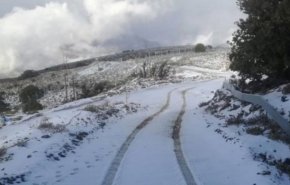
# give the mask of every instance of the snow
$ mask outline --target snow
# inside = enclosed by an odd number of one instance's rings
[[[172,61],[171,65],[176,66],[176,75],[170,80],[183,79],[178,83],[173,83],[169,80],[165,81],[146,80],[143,85],[136,86],[137,82],[132,80],[125,89],[130,89],[128,96],[128,102],[125,106],[126,94],[121,90],[110,97],[105,94],[64,104],[52,104],[54,108],[46,109],[35,115],[25,115],[18,113],[17,116],[23,116],[22,120],[16,121],[10,121],[8,125],[0,129],[0,146],[8,148],[7,154],[0,158],[0,184],[5,182],[5,178],[14,178],[23,175],[24,180],[19,177],[14,183],[20,182],[24,185],[77,185],[81,184],[90,185],[101,184],[108,171],[112,162],[123,143],[137,126],[147,118],[160,110],[166,102],[167,94],[173,90],[168,108],[152,119],[133,139],[129,146],[114,178],[114,184],[119,185],[163,185],[181,185],[186,184],[175,155],[172,134],[174,123],[182,108],[182,90],[193,88],[186,93],[187,106],[182,120],[180,133],[182,149],[189,167],[198,185],[243,185],[247,184],[280,185],[290,185],[290,178],[273,167],[253,158],[254,154],[266,153],[277,159],[284,159],[289,158],[290,149],[288,145],[279,141],[275,141],[263,136],[253,136],[245,133],[244,128],[232,126],[226,127],[224,123],[226,117],[237,114],[241,109],[233,111],[223,110],[224,118],[214,117],[199,107],[200,103],[212,99],[215,91],[221,88],[224,78],[230,76],[231,72],[225,70],[226,63],[220,53],[214,53],[195,56],[167,56]],[[104,79],[111,74],[116,73],[115,77],[119,75],[125,77],[124,71],[133,71],[142,61],[128,61],[123,63],[113,62],[104,62],[94,63],[89,66],[81,68],[76,71],[80,78],[88,78],[95,75]],[[61,124],[66,129],[60,132],[38,129],[46,121],[56,126]],[[271,103],[281,95],[278,91],[268,97]],[[96,108],[96,112],[85,111],[89,106]],[[265,171],[270,171],[271,175],[259,175]],[[250,106],[242,108],[248,110]],[[161,62],[164,58],[157,59]],[[182,65],[176,64],[183,61]],[[48,95],[51,99],[53,95]]]
[[[285,119],[290,121],[290,106],[289,101],[290,97],[289,93],[288,95],[284,95],[282,94],[281,89],[284,87],[282,86],[278,88],[264,95],[263,94],[263,98],[267,100],[271,105],[277,109],[277,111],[282,112],[280,113],[284,114],[283,116]],[[285,98],[285,102],[282,101],[282,96],[286,97]]]

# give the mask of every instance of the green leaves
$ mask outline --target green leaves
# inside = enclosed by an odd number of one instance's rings
[[[247,14],[247,18],[240,20],[236,25],[240,28],[233,34],[233,40],[231,44],[232,47],[230,55],[231,64],[230,67],[231,69],[239,72],[243,79],[249,78],[255,80],[261,80],[262,76],[266,75],[271,78],[290,79],[289,75],[290,41],[290,4],[289,0],[238,0],[238,4],[240,7],[241,11]]]

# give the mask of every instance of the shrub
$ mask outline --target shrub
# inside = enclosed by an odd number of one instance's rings
[[[245,120],[243,118],[243,114],[241,113],[236,116],[229,116],[231,117],[226,120],[226,125],[239,125],[245,122]]]
[[[170,68],[167,63],[166,61],[164,62],[162,62],[159,67],[158,69],[158,73],[157,76],[159,79],[163,79],[167,77],[168,75],[169,77]]]
[[[43,106],[39,103],[36,101],[44,95],[43,91],[41,90],[37,87],[33,85],[30,85],[21,90],[20,95],[19,93],[19,98],[22,103],[23,112],[34,112],[43,109]]]
[[[247,128],[246,131],[248,134],[255,135],[262,135],[264,131],[261,127],[249,127],[251,128]]]
[[[22,108],[23,112],[33,113],[43,109],[43,106],[39,103],[36,101],[33,101],[25,103],[22,105]]]
[[[84,110],[89,112],[96,113],[99,111],[98,107],[93,105],[89,105],[85,107]]]
[[[44,94],[44,92],[40,89],[37,87],[33,85],[30,85],[26,87],[20,91],[19,98],[22,103],[27,103],[32,101],[37,100],[43,96]]]
[[[0,158],[5,156],[7,152],[7,148],[3,147],[1,147],[0,150]]]
[[[0,92],[0,113],[3,112],[10,110],[9,109],[9,104],[5,103],[4,100],[3,95],[5,94],[2,92]]]
[[[203,45],[205,44],[199,43],[197,44],[196,44],[195,48],[195,52],[205,52],[206,51],[206,47]]]
[[[39,74],[39,72],[32,70],[27,70],[23,72],[18,78],[21,80],[22,80],[38,76]]]
[[[88,86],[87,84],[83,84],[81,87],[82,91],[82,96],[83,98],[87,98],[90,97],[95,96],[101,93],[109,90],[113,88],[114,86],[111,82],[107,81],[103,81],[96,83],[93,85],[89,87]]]
[[[282,89],[282,93],[285,94],[283,95],[290,94],[290,84],[288,84]]]
[[[53,123],[49,122],[48,118],[44,118],[41,122],[39,126],[38,125],[38,129],[48,132],[53,133],[60,133],[66,131],[66,129],[65,125],[61,125],[61,124],[54,125]]]
[[[134,73],[131,75],[132,77],[147,78],[151,78],[160,79],[160,80],[164,79],[169,76],[170,72],[170,68],[171,69],[167,62],[168,61],[164,61],[159,64],[154,63],[153,65],[149,65],[149,64],[145,62],[143,63],[141,68],[140,69],[138,74]]]

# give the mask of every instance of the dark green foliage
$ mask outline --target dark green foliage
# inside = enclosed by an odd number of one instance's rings
[[[260,127],[250,127],[246,129],[246,131],[248,134],[255,135],[262,135],[264,131],[264,129]]]
[[[19,79],[23,80],[26,79],[38,76],[39,74],[39,72],[32,70],[27,70],[23,72],[19,77]]]
[[[44,92],[40,89],[37,87],[33,85],[30,85],[28,86],[21,90],[21,91],[19,95],[20,101],[23,103],[27,103],[31,101],[37,100],[43,96],[44,94]]]
[[[282,89],[282,93],[285,94],[283,95],[290,94],[290,84],[288,84]]]
[[[33,85],[30,85],[21,90],[20,95],[19,93],[19,98],[22,103],[22,107],[24,112],[34,112],[43,109],[43,106],[39,103],[36,101],[39,99],[44,95],[43,91],[37,87]]]
[[[137,74],[132,74],[132,77],[147,78],[153,78],[162,80],[169,76],[171,68],[168,64],[167,61],[163,61],[165,62],[151,64],[144,62],[142,65],[142,67]]]
[[[235,71],[239,72],[243,80],[248,78],[257,81],[261,81],[263,75],[267,75],[269,78],[284,79],[290,79],[290,10],[290,0],[238,0],[238,4],[242,12],[247,15],[247,18],[239,20],[237,24],[239,29],[234,33],[231,45],[232,46],[230,56],[231,63],[230,68]]]
[[[37,112],[38,110],[42,110],[43,108],[43,106],[35,100],[35,101],[28,102],[23,104],[22,108],[23,112]]]
[[[160,79],[164,79],[168,76],[170,71],[170,67],[168,66],[167,62],[162,62],[159,67],[158,70],[157,77]]]
[[[3,95],[4,97],[4,92],[0,92],[0,113],[4,112],[9,110],[9,104],[8,104],[4,102],[4,98]]]
[[[197,44],[196,44],[195,48],[195,52],[205,52],[206,50],[206,48],[204,44],[200,43],[199,43]]]
[[[88,86],[87,84],[83,84],[81,87],[82,91],[82,97],[85,98],[95,96],[101,93],[109,90],[113,88],[114,87],[112,83],[108,81],[102,81],[97,83],[96,83],[93,85]]]

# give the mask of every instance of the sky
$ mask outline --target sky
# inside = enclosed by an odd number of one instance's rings
[[[125,49],[148,48],[146,47],[192,44],[201,42],[205,44],[217,45],[222,44],[231,39],[231,35],[235,31],[236,27],[234,23],[242,16],[236,4],[236,0],[117,0],[0,0],[0,78],[17,76],[25,70],[30,69],[42,69],[57,64],[63,63],[63,56],[66,56],[70,61],[102,55]]]

